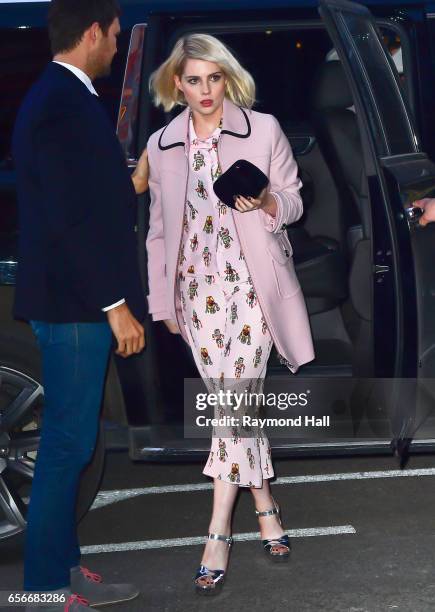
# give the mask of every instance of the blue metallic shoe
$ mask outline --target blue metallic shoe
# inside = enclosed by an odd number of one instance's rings
[[[216,595],[221,591],[223,584],[225,575],[225,571],[219,569],[213,570],[203,565],[201,565],[196,573],[194,581],[195,589],[198,594],[205,595]],[[218,540],[226,542],[230,548],[233,543],[233,538],[230,536],[225,536],[214,534],[208,534],[208,540]],[[203,580],[207,577],[207,581]]]
[[[289,559],[291,547],[289,537],[287,534],[285,534],[279,538],[266,539],[262,540],[263,547],[265,552],[270,559],[275,562],[285,562]],[[272,497],[274,508],[266,511],[259,511],[255,510],[256,516],[259,517],[277,515],[278,521],[281,527],[282,523],[280,513],[280,508]]]

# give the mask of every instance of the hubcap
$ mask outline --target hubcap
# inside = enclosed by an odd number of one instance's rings
[[[31,484],[33,478],[36,455],[40,439],[40,425],[42,402],[44,393],[42,385],[32,378],[19,371],[0,366],[0,540],[8,538],[24,531],[26,524],[25,520]]]

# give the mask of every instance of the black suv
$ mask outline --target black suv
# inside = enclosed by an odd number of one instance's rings
[[[268,379],[286,379],[290,385],[306,379],[324,399],[326,411],[335,417],[329,440],[271,440],[276,454],[390,452],[391,437],[414,437],[414,449],[432,447],[434,436],[430,408],[434,399],[430,380],[435,370],[435,267],[431,261],[435,227],[420,229],[412,201],[435,192],[435,166],[427,156],[435,156],[433,100],[434,96],[435,16],[418,2],[369,2],[371,9],[341,0],[322,0],[319,8],[306,0],[235,0],[218,4],[211,0],[178,2],[125,0],[121,41],[111,80],[95,84],[113,117],[129,164],[132,169],[150,134],[173,118],[152,107],[147,85],[150,72],[166,57],[178,36],[190,32],[211,32],[230,46],[255,79],[259,93],[256,109],[276,115],[288,137],[297,159],[303,184],[304,218],[286,230],[293,247],[296,270],[307,302],[317,357],[293,378],[274,353],[269,362]],[[0,503],[6,519],[0,524],[0,539],[23,530],[28,485],[38,444],[38,430],[43,397],[37,351],[28,325],[11,319],[15,269],[17,224],[13,164],[9,156],[11,128],[21,97],[50,57],[44,26],[46,4],[4,5],[0,10],[2,87],[0,195]],[[180,337],[170,335],[162,324],[146,320],[147,348],[143,355],[111,362],[107,382],[103,416],[128,426],[129,453],[133,460],[177,460],[205,456],[210,442],[183,436],[183,380],[197,375],[188,349]],[[103,437],[83,483],[79,512],[81,516],[93,500],[103,465]],[[137,232],[145,293],[147,284],[145,243],[149,201],[147,193],[139,199]],[[329,394],[330,381],[346,381],[346,393]],[[407,409],[398,413],[399,397],[407,397]],[[381,393],[377,388],[376,380],[384,380]]]

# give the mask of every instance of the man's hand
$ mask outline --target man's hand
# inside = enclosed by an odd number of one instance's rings
[[[431,222],[435,222],[435,198],[424,198],[413,202],[413,206],[421,209],[424,211],[422,216],[420,217],[419,222],[420,225],[424,226]]]
[[[164,323],[169,331],[173,334],[180,334],[180,332],[178,326],[176,322],[172,320],[164,320]]]
[[[148,188],[149,170],[148,158],[146,149],[145,148],[139,160],[135,170],[131,176],[134,186],[135,190],[137,194],[141,194],[145,192]]]
[[[126,303],[124,303],[106,312],[109,324],[118,343],[116,354],[125,358],[135,353],[140,353],[143,349],[145,345],[145,341],[144,328],[136,319],[132,314]]]

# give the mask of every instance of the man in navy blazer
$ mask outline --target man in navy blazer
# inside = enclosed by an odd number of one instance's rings
[[[115,0],[52,0],[49,11],[49,32],[54,59],[27,95],[18,114],[13,137],[13,153],[16,167],[20,226],[20,250],[14,316],[30,321],[41,351],[45,394],[43,425],[28,514],[24,575],[24,588],[29,591],[62,592],[64,601],[40,609],[48,611],[68,610],[78,612],[94,606],[128,600],[138,595],[137,589],[127,584],[105,584],[100,577],[81,566],[75,518],[76,499],[81,472],[91,459],[95,445],[104,381],[113,333],[117,342],[117,353],[125,358],[144,349],[144,330],[140,322],[146,311],[137,260],[135,226],[136,193],[120,146],[111,123],[99,101],[91,80],[109,73],[119,31],[119,8]],[[146,187],[146,166],[141,163],[135,174],[135,185]]]

